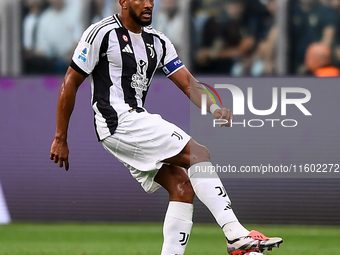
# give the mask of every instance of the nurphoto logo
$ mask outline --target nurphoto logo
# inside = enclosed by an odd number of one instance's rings
[[[255,109],[253,102],[253,87],[247,87],[247,106],[249,111],[253,114],[259,116],[269,116],[263,120],[262,118],[239,121],[232,120],[230,124],[231,127],[237,126],[250,127],[263,127],[265,124],[274,127],[279,125],[283,127],[295,127],[298,125],[298,121],[294,119],[285,119],[270,118],[271,115],[280,107],[280,116],[287,116],[287,105],[293,105],[306,116],[312,116],[311,112],[306,108],[305,104],[309,102],[311,98],[311,94],[308,89],[297,87],[283,87],[279,90],[276,86],[272,88],[272,96],[271,100],[272,104],[269,109]],[[241,115],[245,115],[245,96],[242,90],[237,86],[229,84],[215,84],[214,88],[204,83],[200,83],[211,90],[217,97],[222,107],[222,101],[219,94],[217,93],[216,89],[227,89],[232,93],[233,103],[232,112],[234,116]],[[207,95],[209,95],[216,104],[216,101],[212,93],[205,89],[198,87],[196,88],[203,90],[208,94],[202,94],[201,107],[201,115],[207,115]],[[213,119],[213,127],[219,126],[228,123],[228,120],[224,119]],[[291,94],[299,95],[299,98],[289,98],[290,93]],[[280,95],[280,106],[278,101]]]

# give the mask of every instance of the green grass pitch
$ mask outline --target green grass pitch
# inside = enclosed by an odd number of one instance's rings
[[[9,225],[0,226],[0,255],[153,255],[160,254],[162,239],[162,224],[49,224],[27,223],[13,223]],[[279,249],[275,249],[267,254],[278,255],[334,255],[338,254],[340,246],[339,245],[340,227],[294,226],[282,226],[246,225],[250,229],[256,229],[264,233],[268,236],[279,236],[283,238],[284,242]],[[192,231],[185,255],[225,255],[226,251],[225,240],[220,229],[217,225],[205,225],[195,224]]]

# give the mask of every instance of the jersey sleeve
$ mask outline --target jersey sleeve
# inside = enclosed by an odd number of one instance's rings
[[[165,59],[161,62],[159,67],[161,68],[164,74],[168,77],[169,77],[173,74],[179,70],[184,67],[184,66],[183,62],[179,59],[178,55],[174,46],[171,42],[166,36],[162,34],[162,38],[164,45],[165,52],[163,57]]]
[[[93,41],[88,41],[89,35],[89,34],[92,30],[92,26],[90,26],[83,34],[74,52],[72,59],[71,65],[70,65],[73,69],[82,74],[85,76],[89,76],[97,64],[99,59],[100,47],[101,44],[99,38],[95,38],[97,39]]]

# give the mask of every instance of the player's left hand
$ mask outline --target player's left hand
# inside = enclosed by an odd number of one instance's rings
[[[65,162],[65,170],[68,171],[69,169],[69,160],[68,162],[69,152],[68,145],[66,141],[60,141],[59,139],[55,139],[52,144],[51,149],[50,155],[50,159],[54,161],[54,163],[58,163],[60,168],[62,168]]]
[[[228,121],[228,122],[224,124],[220,124],[220,127],[224,126],[226,127],[230,127],[231,125],[232,120],[233,122],[233,117],[232,113],[229,109],[225,108],[223,108],[215,110],[214,115],[214,119],[224,119]]]

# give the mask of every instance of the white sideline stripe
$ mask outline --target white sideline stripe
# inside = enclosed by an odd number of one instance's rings
[[[9,224],[11,221],[11,219],[6,202],[4,194],[2,189],[1,182],[0,183],[0,224]]]

